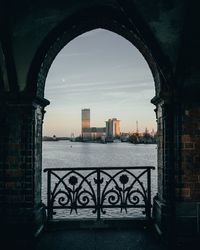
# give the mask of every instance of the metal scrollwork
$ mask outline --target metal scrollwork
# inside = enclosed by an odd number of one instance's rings
[[[107,209],[120,209],[120,212],[128,213],[129,209],[134,208],[144,209],[143,214],[150,218],[151,210],[151,186],[150,171],[155,167],[133,167],[121,168],[113,167],[111,168],[85,168],[63,169],[56,168],[50,169],[51,168],[43,170],[48,173],[48,203],[47,201],[48,218],[52,219],[56,209],[65,209],[76,214],[82,209],[92,209],[92,213],[97,215],[97,219],[99,220],[101,216],[106,214]]]

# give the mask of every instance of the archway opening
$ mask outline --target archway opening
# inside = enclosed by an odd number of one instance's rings
[[[157,165],[157,152],[155,143],[156,125],[155,115],[150,101],[155,92],[154,83],[150,70],[146,62],[140,53],[132,44],[122,37],[112,32],[106,30],[98,29],[83,34],[73,40],[65,46],[57,56],[51,67],[46,80],[45,98],[49,99],[51,103],[45,115],[44,126],[44,134],[49,141],[43,143],[43,168],[59,168],[108,167],[153,166]],[[84,132],[81,126],[81,110],[86,108],[90,110],[90,126]],[[109,138],[108,128],[110,119],[112,124],[112,118],[116,118],[120,123],[120,132]],[[67,180],[73,190],[77,189],[74,170],[69,175]],[[156,193],[157,189],[156,171],[154,171],[152,182],[153,197]],[[69,195],[63,198],[61,193],[57,197],[61,202],[61,206],[68,201]],[[121,177],[130,179],[126,172],[116,176],[119,182]],[[43,200],[46,204],[46,189],[44,185],[43,194]],[[113,217],[113,208],[105,215],[109,217]],[[113,200],[110,204],[114,204],[118,197],[111,194]],[[123,179],[121,179],[123,188],[129,188],[123,183]],[[119,217],[120,213],[116,212],[115,216]],[[82,203],[88,198],[83,197]],[[64,215],[58,212],[58,217]],[[42,180],[45,185],[47,180]],[[134,216],[132,211],[130,217]],[[69,213],[74,211],[69,209]],[[137,198],[132,197],[133,200]]]

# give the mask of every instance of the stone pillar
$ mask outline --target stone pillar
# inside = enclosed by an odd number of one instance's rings
[[[172,103],[173,102],[169,100],[155,99],[151,101],[157,106],[156,110],[158,129],[158,165],[158,192],[155,198],[154,196],[153,212],[153,216],[157,230],[161,234],[170,239],[173,234],[174,212],[174,194],[175,190],[174,183],[174,163],[175,165],[174,156],[174,150],[175,146],[174,139],[174,116],[175,110]]]
[[[0,133],[0,215],[1,221],[0,225],[1,233],[12,236],[12,232],[17,237],[23,236],[23,238],[36,235],[43,227],[45,219],[45,211],[41,201],[41,179],[42,157],[42,124],[44,108],[49,103],[46,99],[31,101],[20,101],[18,97],[18,102],[12,101],[5,101],[0,104],[0,122],[1,126]]]
[[[157,99],[155,103],[157,107],[158,135],[158,195],[154,198],[153,211],[153,215],[157,231],[168,240],[186,241],[186,240],[198,238],[200,230],[200,105],[193,102],[190,103],[178,100],[172,102],[160,100]]]

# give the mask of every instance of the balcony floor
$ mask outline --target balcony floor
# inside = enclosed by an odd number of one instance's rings
[[[162,244],[157,237],[155,233],[144,228],[130,229],[105,229],[107,228],[98,229],[92,228],[94,229],[78,229],[66,230],[66,229],[46,232],[42,235],[36,245],[36,250],[148,250],[163,250],[167,249]]]

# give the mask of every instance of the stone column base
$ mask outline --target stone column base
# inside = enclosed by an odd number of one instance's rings
[[[164,202],[160,201],[158,197],[156,197],[158,196],[154,197],[153,206],[153,211],[152,215],[155,225],[156,230],[160,236],[161,236],[165,235],[166,231],[167,216],[166,211],[166,204]]]
[[[173,219],[168,216],[166,203],[160,201],[158,197],[155,197],[153,207],[153,218],[155,225],[155,227],[160,236],[162,236],[166,241],[170,242],[170,240],[175,241],[179,245],[189,244],[193,244],[200,241],[200,202],[183,202],[185,201],[176,202],[175,207],[175,216]]]
[[[34,239],[40,234],[44,227],[46,222],[46,213],[44,205],[39,207],[34,209],[26,208],[15,208],[9,209],[11,208],[6,208],[3,214],[3,210],[0,211],[1,221],[0,228],[0,232],[3,237],[2,238],[8,241],[16,240],[19,241],[28,240],[32,240]]]

